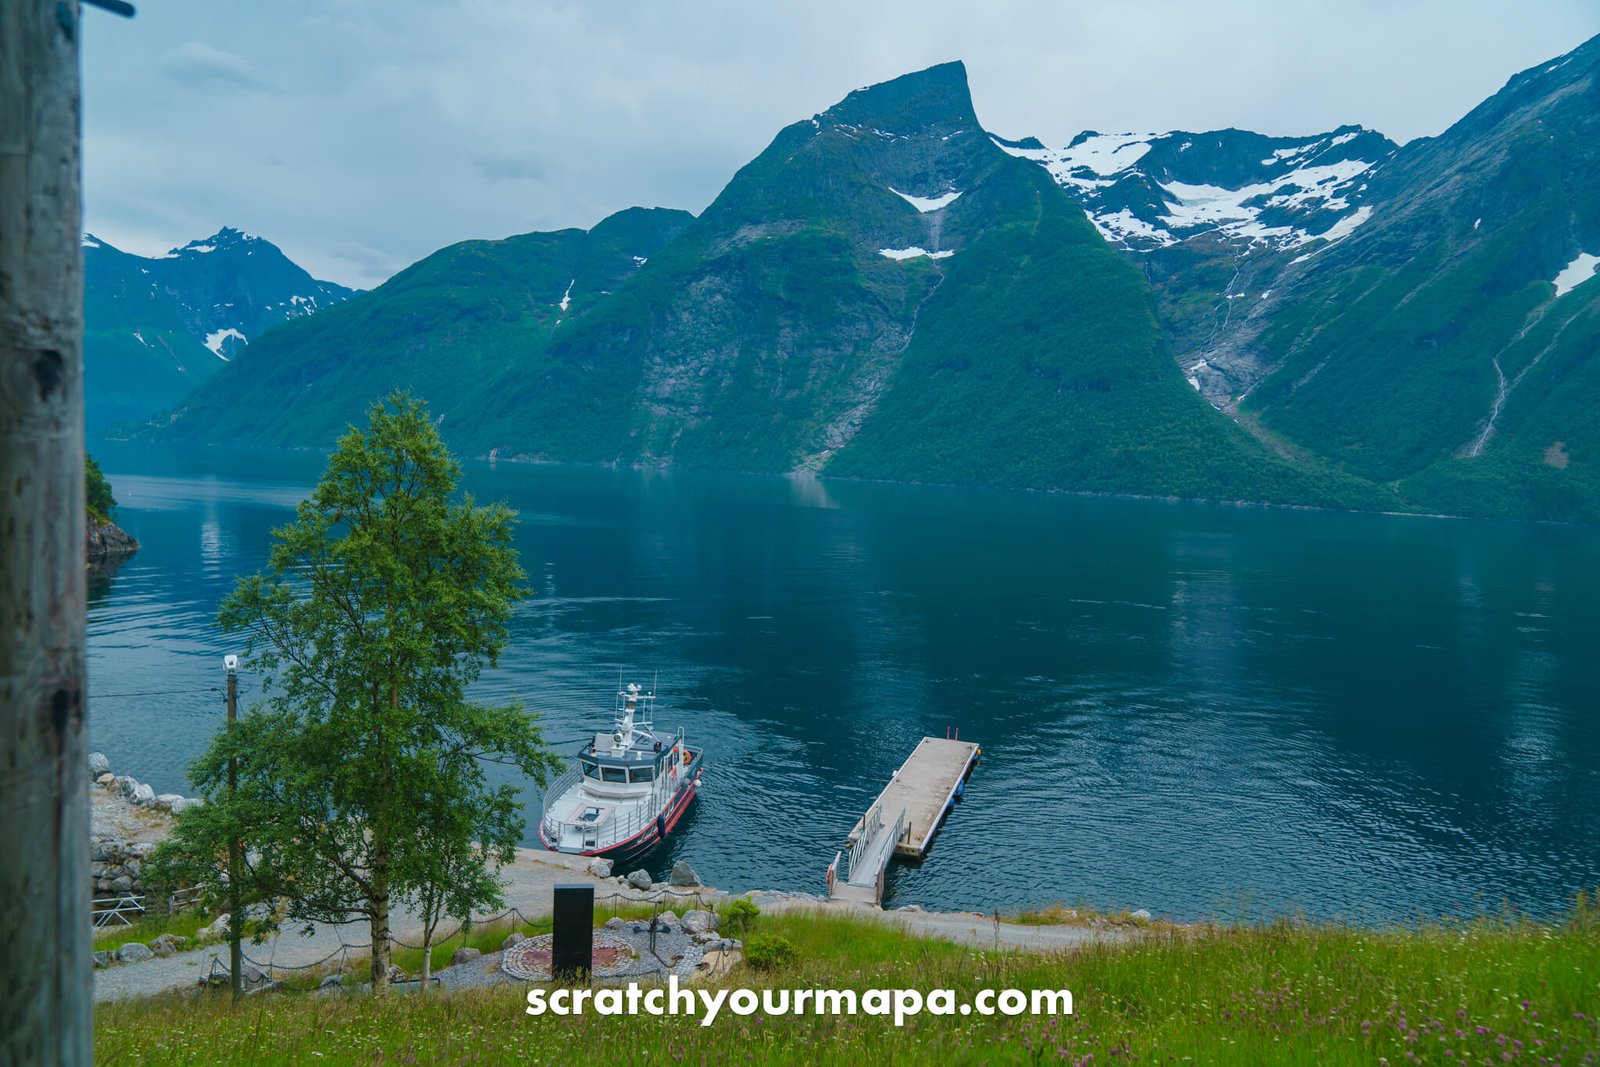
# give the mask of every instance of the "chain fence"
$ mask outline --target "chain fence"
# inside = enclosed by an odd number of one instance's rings
[[[344,941],[342,926],[327,924],[338,940],[338,946],[319,959],[301,964],[278,964],[275,960],[278,935],[271,939],[272,950],[267,961],[258,960],[247,952],[241,952],[242,959],[262,975],[261,982],[278,982],[281,975],[286,978],[323,969],[332,974],[347,971],[353,955],[357,960],[372,950],[372,942],[358,943]],[[651,922],[656,920],[669,902],[674,905],[692,900],[701,910],[710,910],[705,890],[701,889],[682,890],[665,887],[651,892],[614,892],[594,897],[594,912],[598,925],[644,906],[652,908]],[[434,952],[459,937],[464,947],[469,934],[476,928],[497,926],[509,920],[512,931],[534,926],[549,916],[529,916],[516,906],[494,915],[473,917],[459,922],[450,932],[431,939]],[[217,954],[213,954],[205,980],[209,984],[226,984],[230,979],[230,969]],[[396,947],[420,952],[425,947],[392,935],[388,939],[391,952]],[[337,967],[328,966],[337,959]]]

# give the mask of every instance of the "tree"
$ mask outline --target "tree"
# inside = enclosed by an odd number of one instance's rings
[[[91,514],[103,520],[109,520],[117,505],[110,485],[97,462],[85,453],[85,491],[87,508]]]
[[[515,786],[490,786],[482,767],[487,760],[512,764],[542,785],[557,764],[532,716],[518,705],[490,706],[469,700],[468,689],[506,644],[506,625],[524,577],[510,540],[515,516],[507,507],[455,499],[461,468],[445,449],[421,400],[397,392],[370,408],[368,425],[342,436],[318,485],[290,523],[276,531],[265,572],[241,579],[218,613],[223,630],[247,634],[246,665],[262,674],[264,700],[216,739],[190,772],[208,803],[179,817],[171,846],[162,856],[169,878],[217,864],[219,847],[236,835],[249,855],[241,889],[252,899],[286,897],[289,919],[336,923],[366,918],[371,932],[373,992],[386,991],[392,910],[407,898],[449,913],[498,902],[499,884],[489,868],[511,859],[524,827]],[[237,789],[226,789],[229,758],[237,763]]]
[[[503,906],[499,881],[490,869],[491,863],[509,863],[514,857],[514,848],[508,846],[498,851],[472,837],[473,813],[445,801],[422,826],[418,847],[412,850],[405,880],[414,887],[408,898],[415,907],[423,928],[421,981],[423,993],[428,993],[432,970],[431,955],[440,924],[448,917],[466,924],[474,912],[480,913]],[[447,786],[432,793],[443,800],[457,791]],[[515,797],[500,797],[495,800],[515,807]]]

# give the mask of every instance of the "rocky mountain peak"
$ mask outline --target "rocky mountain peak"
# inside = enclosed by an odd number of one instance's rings
[[[966,69],[961,61],[952,61],[851,92],[839,103],[818,115],[814,121],[821,125],[837,125],[873,131],[881,135],[904,136],[931,132],[948,133],[964,129],[976,129],[978,124],[971,98]]]
[[[276,246],[252,234],[228,226],[224,226],[211,236],[194,240],[183,246],[172,249],[166,254],[168,258],[204,255],[241,249],[251,252],[261,249],[279,252]]]

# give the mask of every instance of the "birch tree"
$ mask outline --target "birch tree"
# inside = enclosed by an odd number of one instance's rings
[[[190,835],[181,816],[165,861],[206,860],[218,842],[237,835],[249,855],[247,896],[287,898],[287,919],[331,923],[366,920],[371,934],[371,988],[379,996],[387,989],[392,916],[397,905],[428,885],[444,904],[474,906],[499,894],[489,866],[510,859],[524,826],[513,785],[490,786],[483,763],[508,762],[542,785],[558,762],[545,745],[534,717],[517,704],[489,705],[471,700],[468,688],[504,649],[511,610],[525,589],[511,538],[515,515],[506,507],[457,497],[460,469],[442,443],[422,401],[398,392],[370,408],[368,425],[341,437],[321,480],[290,523],[276,531],[266,570],[241,580],[219,610],[222,629],[247,635],[246,666],[261,675],[264,698],[190,768],[207,802]],[[237,761],[237,788],[226,790],[228,758]]]

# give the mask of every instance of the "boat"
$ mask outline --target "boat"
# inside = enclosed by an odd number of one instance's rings
[[[539,830],[540,841],[551,851],[625,861],[638,858],[666,841],[700,791],[704,749],[688,746],[681,726],[675,734],[657,732],[653,726],[655,694],[630,683],[617,692],[616,721],[612,731],[597,734],[574,755],[571,767],[547,788]]]

